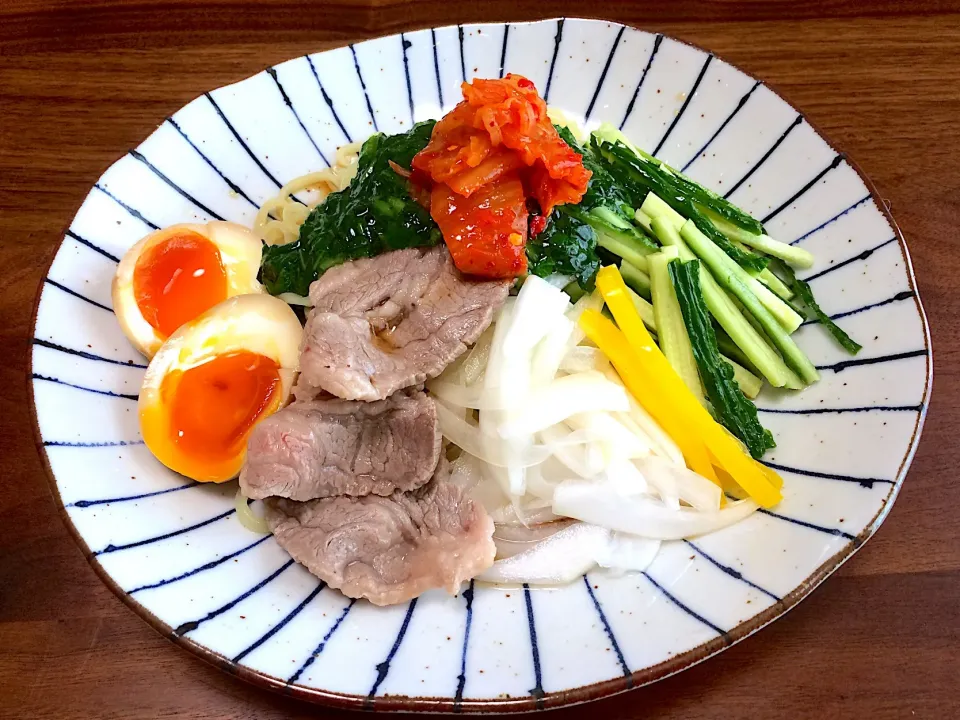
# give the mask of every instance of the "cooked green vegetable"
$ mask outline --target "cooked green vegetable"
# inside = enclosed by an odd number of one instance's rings
[[[435,122],[428,121],[416,124],[409,132],[390,136],[375,134],[365,141],[361,149],[356,176],[346,189],[330,194],[325,201],[311,212],[301,228],[298,240],[288,245],[265,247],[262,264],[262,281],[271,295],[287,292],[306,296],[311,282],[329,268],[349,260],[402,248],[434,245],[441,241],[441,233],[427,210],[411,197],[409,181],[391,167],[391,162],[402,168],[409,168],[414,155],[427,145]]]
[[[811,312],[815,315],[816,321],[823,325],[846,351],[852,354],[857,354],[863,347],[855,341],[843,330],[821,309],[814,296],[812,289],[808,283],[798,279],[792,269],[784,263],[780,263],[780,269],[786,277],[788,282],[798,299],[802,301]]]
[[[594,277],[600,266],[600,262],[596,251],[597,245],[597,234],[591,226],[564,211],[565,206],[561,206],[553,211],[544,230],[538,235],[528,241],[526,249],[528,264],[528,272],[543,277],[556,273],[574,277],[581,287],[587,288],[592,287]]]
[[[765,337],[753,327],[731,298],[717,283],[706,267],[700,267],[702,293],[707,307],[717,322],[726,332],[750,363],[775,387],[782,387],[789,384],[795,376],[780,356],[770,345]],[[654,218],[653,227],[662,244],[678,247],[680,260],[687,262],[697,258],[668,219]]]
[[[680,215],[693,221],[702,232],[738,264],[754,273],[760,273],[769,262],[768,258],[736,246],[726,236],[721,233],[705,214],[690,193],[690,183],[681,183],[676,175],[660,166],[657,161],[651,161],[635,153],[621,142],[611,143],[594,134],[591,147],[596,155],[603,158],[610,173],[628,192],[635,207],[640,205],[645,214],[653,216],[641,204],[648,192],[655,193]]]
[[[696,397],[703,403],[704,397],[703,390],[681,309],[673,285],[668,264],[679,257],[678,247],[667,247],[649,257],[650,275],[654,312],[660,348],[673,368]]]
[[[778,320],[758,298],[744,280],[738,267],[696,227],[693,222],[688,221],[681,230],[681,236],[701,260],[705,263],[717,280],[741,302],[745,308],[759,323],[766,334],[783,355],[784,359],[790,367],[798,373],[801,379],[808,383],[816,382],[819,378],[817,370],[804,353],[796,344]]]
[[[755,234],[763,234],[763,227],[761,222],[731,203],[725,198],[704,187],[679,171],[634,145],[623,133],[609,123],[604,123],[591,134],[611,144],[621,143],[631,150],[639,157],[655,165],[703,211],[723,218],[730,223],[748,233]]]
[[[558,126],[557,130],[563,140],[583,158],[584,165],[592,174],[586,192],[577,205],[561,205],[552,212],[543,231],[527,243],[528,268],[530,272],[542,276],[557,273],[575,276],[582,287],[592,287],[592,277],[600,267],[596,248],[601,247],[620,257],[632,258],[637,263],[646,255],[657,250],[656,245],[632,223],[634,212],[629,196],[591,152],[581,146],[568,128]]]
[[[622,205],[625,213],[625,219],[630,221],[633,212],[629,196],[623,188],[617,184],[607,169],[594,155],[588,148],[584,148],[577,140],[569,128],[556,126],[558,133],[567,145],[581,156],[585,168],[591,172],[591,177],[586,192],[578,204],[581,209],[589,211],[599,207],[606,207],[614,210],[619,213]]]
[[[719,422],[744,442],[753,457],[759,459],[767,449],[777,447],[772,434],[760,424],[756,408],[741,391],[734,377],[734,368],[721,358],[714,333],[700,287],[700,263],[696,260],[685,263],[675,260],[669,264],[669,271],[676,293],[701,379]]]

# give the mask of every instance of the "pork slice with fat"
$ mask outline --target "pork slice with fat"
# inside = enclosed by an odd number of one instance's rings
[[[492,565],[496,551],[492,536],[494,524],[482,506],[474,502],[467,491],[447,481],[450,471],[447,461],[441,457],[435,476],[424,486],[409,492],[396,491],[389,496],[339,497],[300,502],[272,497],[265,502],[267,522],[278,543],[314,574],[349,597],[366,598],[376,605],[389,605],[409,600],[432,588],[442,588],[454,595],[464,581],[475,576]]]
[[[310,288],[312,308],[305,326],[301,357],[301,374],[295,392],[298,398],[310,398],[321,390],[345,399],[372,401],[387,397],[398,389],[415,385],[437,375],[466,350],[491,323],[493,315],[506,298],[510,282],[472,279],[461,274],[454,266],[446,247],[404,249],[349,262],[326,271]]]
[[[240,475],[240,485],[245,495],[255,499],[277,496],[301,501],[336,496],[389,495],[396,490],[407,491],[420,487],[432,477],[440,456],[441,438],[434,400],[420,390],[406,389],[384,400],[369,403],[336,399],[297,401],[260,422],[250,435],[245,463]]]

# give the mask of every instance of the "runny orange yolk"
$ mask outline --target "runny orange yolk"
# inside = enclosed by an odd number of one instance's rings
[[[197,480],[219,482],[235,476],[241,467],[245,454],[247,437],[257,421],[276,410],[281,402],[281,383],[278,364],[270,358],[247,350],[217,356],[202,364],[183,371],[175,370],[163,378],[160,389],[162,428],[156,427],[156,421],[144,418],[144,436],[152,450],[168,467]]]
[[[144,319],[162,335],[167,338],[182,325],[227,298],[227,279],[219,249],[211,240],[196,232],[185,230],[168,237],[144,251],[137,261],[134,271],[133,285],[136,302]]]

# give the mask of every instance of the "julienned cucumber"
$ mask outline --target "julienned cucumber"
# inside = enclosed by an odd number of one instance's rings
[[[669,263],[669,273],[674,287],[700,376],[719,422],[744,442],[753,457],[759,459],[766,450],[776,446],[772,434],[760,424],[756,408],[741,392],[734,378],[734,369],[720,357],[714,333],[700,288],[700,263],[695,260],[684,264],[676,260]]]
[[[764,269],[770,259],[735,246],[712,224],[690,193],[689,187],[683,185],[673,173],[660,167],[659,163],[650,161],[638,155],[621,142],[611,144],[595,135],[592,139],[592,146],[595,152],[606,161],[606,166],[612,176],[628,190],[634,202],[639,203],[647,192],[656,193],[677,212],[695,222],[702,232],[708,235],[712,241],[736,262],[751,271],[758,273]]]
[[[648,272],[639,268],[627,260],[623,260],[620,265],[620,271],[625,283],[641,296],[648,300],[651,300],[651,280]],[[649,269],[648,263],[646,268]]]
[[[754,329],[723,289],[717,283],[704,266],[700,267],[702,293],[709,311],[752,365],[775,387],[782,387],[790,382],[792,373],[778,353],[769,345],[764,336]],[[656,216],[653,220],[653,228],[659,240],[664,244],[678,247],[680,260],[686,262],[697,259],[668,219]]]
[[[811,383],[819,381],[819,374],[814,366],[780,323],[761,302],[744,281],[738,272],[731,267],[733,264],[726,255],[709,240],[693,223],[688,221],[681,230],[681,236],[698,256],[708,267],[717,280],[738,299],[760,324],[767,335],[780,351],[788,365],[797,372],[804,382]]]
[[[742,391],[748,398],[755,398],[759,393],[763,384],[763,380],[731,358],[726,351],[721,351],[721,358],[733,367],[735,380]],[[656,341],[659,343],[659,339],[654,309],[650,303],[635,292],[630,289],[631,300],[642,321]],[[575,287],[568,286],[563,289],[574,298],[574,296],[581,297],[583,292],[575,282],[570,284]],[[741,359],[739,353],[739,349],[727,339],[731,353]]]
[[[758,234],[749,232],[735,225],[719,215],[708,210],[706,213],[717,229],[732,241],[738,241],[772,256],[798,267],[805,268],[811,267],[814,261],[813,255],[803,248],[796,247],[773,239],[762,233]]]
[[[731,272],[738,276],[752,291],[760,301],[787,331],[791,333],[795,331],[803,321],[803,317],[794,311],[790,306],[768,287],[736,263],[724,252],[730,262],[726,263]],[[662,198],[651,192],[644,201],[641,209],[652,217],[663,217],[667,219],[676,231],[680,231],[689,222],[671,208]],[[765,268],[761,276],[766,273],[776,278]],[[698,230],[700,225],[694,223]]]
[[[653,303],[660,348],[673,368],[696,397],[703,402],[704,395],[691,343],[677,297],[671,279],[668,264],[679,257],[678,247],[664,247],[661,251],[648,257]]]
[[[695,182],[682,173],[655,157],[646,153],[629,141],[624,134],[608,123],[604,123],[592,134],[609,143],[621,143],[631,150],[639,157],[655,165],[662,173],[666,175],[696,203],[703,210],[708,210],[747,232],[755,234],[763,234],[763,228],[760,222],[721,196]]]

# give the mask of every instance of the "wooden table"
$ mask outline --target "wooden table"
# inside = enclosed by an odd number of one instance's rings
[[[154,2],[147,0],[1,0],[0,9],[0,349],[0,584],[0,718],[271,718],[334,715],[246,685],[204,664],[162,638],[110,593],[83,559],[56,511],[33,440],[25,374],[37,287],[70,219],[94,180],[127,149],[139,143],[160,121],[197,95],[290,57],[402,29],[481,20],[521,20],[560,14],[602,16],[669,34],[710,49],[779,90],[864,169],[889,201],[910,245],[936,348],[936,390],[914,465],[888,521],[866,548],[788,616],[713,660],[651,687],[582,708],[559,710],[552,719],[602,713],[609,717],[718,718],[947,718],[960,716],[960,483],[957,477],[960,422],[960,374],[953,362],[960,349],[960,2],[878,0],[868,8],[843,0],[795,0],[779,3],[670,1],[657,8],[652,2],[459,2],[231,0]]]

